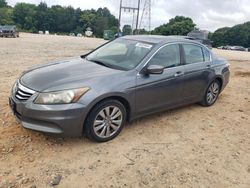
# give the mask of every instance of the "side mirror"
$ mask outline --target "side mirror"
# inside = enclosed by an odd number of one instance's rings
[[[147,73],[150,74],[162,74],[164,70],[164,67],[159,65],[149,65],[146,70]]]

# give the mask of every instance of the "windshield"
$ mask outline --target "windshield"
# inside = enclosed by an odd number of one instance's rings
[[[152,48],[153,44],[124,39],[117,39],[109,43],[94,51],[85,58],[88,60],[97,63],[101,65],[109,67],[115,69],[126,70],[130,70],[136,67],[141,61],[149,52]]]

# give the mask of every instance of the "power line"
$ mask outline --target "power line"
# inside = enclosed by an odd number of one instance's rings
[[[126,12],[127,11],[131,11],[135,14],[136,11],[136,26],[135,30],[137,35],[139,30],[138,28],[139,26],[139,22],[140,8],[141,0],[138,0],[137,2],[137,6],[132,6],[132,4],[130,0],[128,4],[127,2],[126,7],[124,4],[124,0],[120,0],[119,16],[118,31],[119,33],[120,31],[121,23],[122,15],[122,11]],[[133,16],[133,22],[134,22],[134,15]],[[128,1],[129,0],[125,1],[128,2]],[[133,0],[132,2],[134,2]],[[135,23],[133,23],[131,23],[133,24]],[[133,25],[132,26],[133,28]]]
[[[151,0],[145,0],[144,3],[144,5],[141,18],[140,22],[139,29],[144,29],[142,28],[148,29],[149,33],[151,30]]]

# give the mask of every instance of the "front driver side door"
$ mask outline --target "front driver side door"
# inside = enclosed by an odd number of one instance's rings
[[[180,52],[180,44],[170,44],[160,48],[156,54],[152,57],[146,66],[153,65],[160,65],[165,67],[163,74],[138,74],[137,78],[136,95],[136,112],[138,116],[160,110],[177,105],[182,101],[183,89],[183,82],[182,80],[184,75]]]

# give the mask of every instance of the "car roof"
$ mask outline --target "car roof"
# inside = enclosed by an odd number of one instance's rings
[[[131,40],[135,40],[143,42],[156,44],[160,43],[164,43],[179,42],[190,42],[198,44],[202,44],[201,43],[194,40],[190,40],[188,39],[184,36],[170,36],[154,35],[128,35],[120,38]]]

